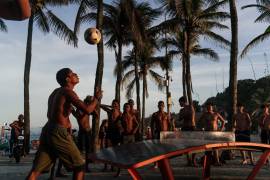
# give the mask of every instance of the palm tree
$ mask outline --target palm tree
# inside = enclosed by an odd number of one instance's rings
[[[57,36],[64,40],[69,44],[76,46],[77,40],[72,30],[69,29],[66,24],[62,21],[48,9],[47,10],[47,5],[67,5],[67,1],[61,0],[53,0],[55,1],[47,0],[42,1],[31,1],[31,15],[28,22],[28,33],[27,38],[26,55],[24,71],[24,118],[25,125],[24,129],[25,137],[25,150],[28,154],[29,150],[30,132],[30,111],[29,92],[30,70],[31,66],[32,54],[32,37],[34,24],[35,22],[37,26],[43,33],[49,33],[51,29]]]
[[[141,117],[141,112],[140,91],[140,85],[139,68],[138,70],[139,63],[137,58],[139,57],[140,51],[142,51],[147,48],[146,44],[150,42],[149,37],[147,32],[147,28],[151,27],[151,25],[160,13],[158,10],[152,8],[149,3],[145,2],[138,3],[134,0],[122,0],[123,6],[125,10],[126,11],[124,11],[127,16],[127,23],[128,31],[131,35],[130,38],[133,45],[134,57],[134,70],[136,90],[137,109],[138,111],[139,117]],[[143,123],[145,122],[138,120],[141,124],[141,132],[143,132]]]
[[[252,4],[244,6],[241,8],[243,9],[255,7],[261,14],[256,18],[255,22],[270,22],[269,20],[270,14],[270,1],[268,0],[257,0],[257,4]],[[258,44],[262,42],[268,38],[269,38],[270,34],[270,25],[269,25],[262,34],[259,35],[252,40],[246,45],[241,54],[241,58],[242,58],[246,55],[248,51]]]
[[[123,45],[126,45],[125,37],[127,36],[127,33],[125,25],[125,19],[126,17],[123,11],[122,5],[120,0],[115,1],[111,3],[113,4],[107,4],[105,3],[103,4],[104,8],[104,17],[103,22],[104,20],[103,34],[107,41],[105,44],[109,49],[113,49],[115,51],[115,55],[116,59],[117,69],[115,72],[116,77],[115,94],[115,99],[117,99],[120,103],[120,88],[122,76],[122,69],[121,65],[122,57],[122,51]],[[93,12],[82,16],[81,18],[81,22],[91,22],[95,21],[97,17],[97,13]]]
[[[148,84],[147,77],[149,76],[158,87],[159,91],[164,89],[164,77],[162,76],[153,69],[157,68],[158,66],[165,70],[166,62],[166,57],[161,57],[153,56],[154,52],[152,47],[148,46],[135,57],[134,49],[133,51],[129,51],[127,56],[124,57],[123,64],[123,70],[127,71],[124,75],[122,83],[122,85],[126,87],[126,96],[128,99],[131,98],[133,93],[136,81],[135,72],[135,58],[137,59],[138,63],[138,74],[141,81],[142,79],[143,85],[143,93],[142,97],[143,97],[142,109],[141,130],[143,134],[144,125],[145,111],[145,102],[147,97],[149,96],[148,91]],[[169,65],[169,68],[171,68],[171,65]]]
[[[82,23],[87,23],[92,21],[94,16],[95,17],[96,23],[96,28],[100,30],[101,35],[101,39],[99,43],[97,44],[98,62],[97,62],[95,78],[94,91],[96,91],[96,89],[102,89],[102,83],[104,64],[104,57],[103,36],[103,31],[104,17],[103,12],[104,6],[103,0],[79,0],[79,7],[75,21],[74,29],[74,33],[77,35],[79,31],[79,29]],[[99,119],[100,109],[98,106],[97,110],[98,112],[98,116],[93,117],[92,126],[93,131],[92,132],[92,136],[93,142],[92,151],[95,152],[98,150],[98,143]],[[96,13],[92,13],[88,11],[95,10],[96,10]]]
[[[237,97],[237,67],[238,47],[238,20],[237,13],[236,4],[235,0],[229,0],[230,9],[231,21],[231,38],[230,67],[230,71],[229,88],[229,92],[230,96],[229,101],[229,115],[228,119],[229,121],[228,126],[229,124],[229,130],[231,130],[233,125],[232,118],[234,116],[232,115],[236,113]]]
[[[173,36],[169,37],[166,39],[162,39],[160,44],[164,47],[166,45],[168,48],[168,56],[172,58],[175,57],[179,57],[182,63],[182,75],[183,79],[182,80],[183,90],[183,94],[185,97],[186,93],[186,88],[185,90],[186,84],[185,78],[186,70],[185,66],[186,67],[184,55],[184,44],[183,42],[184,36],[183,32],[176,32]],[[191,39],[194,41],[190,41],[190,46],[189,51],[191,55],[196,56],[203,56],[208,59],[211,60],[215,61],[219,60],[219,57],[217,53],[213,50],[209,48],[202,48],[199,44],[198,39]]]
[[[1,18],[0,20],[0,31],[7,32],[7,27],[5,23]]]
[[[185,82],[185,86],[183,86],[184,89],[186,88],[189,104],[192,102],[192,84],[190,68],[190,58],[192,43],[198,41],[200,37],[202,37],[213,40],[218,43],[222,46],[227,46],[231,44],[221,36],[212,31],[214,27],[222,30],[228,27],[220,23],[230,17],[228,13],[221,11],[219,11],[219,7],[225,4],[226,0],[219,2],[216,0],[210,0],[206,1],[202,0],[159,0],[164,11],[169,15],[170,19],[163,22],[159,25],[160,28],[174,31],[178,29],[183,35],[182,44],[183,48],[183,52],[182,61],[185,75],[182,77]],[[186,94],[184,90],[184,95]]]

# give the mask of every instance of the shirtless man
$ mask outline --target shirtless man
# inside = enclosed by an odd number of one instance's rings
[[[190,106],[187,102],[187,99],[183,96],[179,98],[179,103],[182,108],[179,113],[179,119],[177,120],[182,121],[183,119],[183,125],[181,129],[183,131],[194,131],[196,127],[195,122],[195,112],[194,108],[192,104]],[[194,165],[192,166],[197,166],[195,160],[195,153],[193,153],[191,158],[189,154],[187,154],[187,158],[188,164],[189,166]]]
[[[140,126],[140,118],[139,113],[136,108],[135,110],[134,107],[134,101],[133,99],[129,99],[128,102],[130,106],[130,112],[135,116],[138,123]],[[138,127],[136,132],[135,133],[135,141],[139,141],[141,139],[139,127]]]
[[[130,107],[129,103],[125,103],[124,105],[123,112],[121,119],[123,128],[123,142],[124,144],[131,143],[135,142],[135,134],[137,130],[139,124],[138,123],[136,119],[135,115],[130,112]]]
[[[90,117],[89,115],[82,112],[81,110],[77,109],[75,113],[74,114],[77,120],[79,126],[78,137],[78,147],[81,152],[83,152],[83,150],[85,150],[85,154],[86,164],[85,169],[88,173],[90,171],[88,167],[89,162],[88,161],[88,155],[90,152],[91,136]],[[88,95],[84,100],[85,105],[87,106],[91,105],[92,100],[93,102],[93,97]],[[93,111],[92,115],[97,115],[96,111]]]
[[[244,108],[243,104],[239,103],[237,105],[237,112],[233,117],[233,121],[235,132],[236,141],[241,142],[250,142],[250,133],[251,123],[251,119],[248,113],[244,112]],[[245,151],[240,151],[243,159],[242,164],[247,164],[247,160],[246,158]],[[251,164],[255,164],[253,162],[253,159],[251,151],[249,151],[249,155]]]
[[[262,104],[263,114],[259,121],[259,125],[261,129],[261,142],[265,144],[270,144],[270,119],[269,106],[268,104],[264,104],[263,106]]]
[[[223,130],[225,125],[225,121],[222,116],[218,113],[213,111],[213,104],[209,102],[206,105],[206,113],[205,111],[199,119],[199,122],[202,122],[203,127],[205,131],[221,131]],[[221,165],[220,161],[219,160],[219,155],[218,150],[214,150],[214,154],[215,162],[216,165]],[[218,121],[221,121],[221,127],[219,130],[218,125]]]
[[[111,106],[105,105],[100,105],[100,108],[107,112],[108,118],[108,124],[107,137],[110,143],[109,144],[113,146],[120,145],[120,144],[122,140],[121,134],[123,130],[122,128],[121,121],[121,117],[122,113],[120,110],[119,102],[115,99],[114,99]]]
[[[206,110],[199,119],[200,122],[202,122],[204,130],[207,131],[222,131],[224,129],[225,125],[225,121],[223,117],[218,113],[213,111],[213,104],[211,103],[207,103],[206,106]],[[218,121],[221,121],[221,128],[219,129],[218,125]]]
[[[158,104],[158,108],[159,110],[157,112],[153,113],[151,120],[151,124],[152,136],[153,139],[160,139],[160,132],[163,131],[169,131],[170,123],[170,119],[169,121],[168,115],[165,111],[164,113],[164,108],[165,106],[163,101],[159,101]]]
[[[18,141],[18,137],[22,131],[24,126],[24,121],[23,123],[24,117],[23,113],[18,116],[18,120],[13,121],[9,126],[11,127],[10,145],[10,157],[14,156],[13,155],[13,147],[14,143],[16,143]]]
[[[183,131],[194,131],[195,129],[195,111],[193,105],[191,105],[187,104],[187,101],[185,97],[181,97],[180,99],[179,97],[179,103],[182,108],[179,113],[179,121],[182,121],[183,119],[183,125],[181,129]]]
[[[77,95],[73,90],[75,85],[79,83],[79,79],[78,75],[68,68],[63,68],[57,72],[56,77],[57,82],[61,85],[59,88],[55,89],[48,99],[48,110],[47,114],[48,118],[48,121],[44,127],[43,127],[40,139],[40,145],[35,157],[32,168],[27,178],[27,179],[32,180],[36,180],[40,173],[44,171],[48,171],[57,158],[61,159],[62,162],[68,167],[73,168],[73,179],[79,180],[84,179],[84,171],[85,163],[83,158],[81,157],[80,152],[74,142],[70,133],[71,124],[69,116],[73,108],[73,106],[78,109],[82,110],[84,113],[89,114],[93,112],[102,96],[102,91],[96,90],[95,94],[94,99],[88,107],[79,99]]]
[[[108,146],[117,146],[121,144],[122,140],[122,134],[123,130],[121,122],[122,111],[121,113],[120,108],[119,101],[115,99],[114,99],[111,106],[105,105],[100,105],[100,108],[107,112],[108,118],[108,125],[106,137],[108,142]],[[115,176],[116,177],[120,175],[120,169],[119,167]],[[106,171],[107,169],[107,164],[105,164],[103,171]],[[113,171],[113,166],[111,166],[111,170]]]
[[[23,20],[30,17],[31,15],[31,10],[29,0],[1,0],[0,3],[0,18],[6,19],[9,20]]]

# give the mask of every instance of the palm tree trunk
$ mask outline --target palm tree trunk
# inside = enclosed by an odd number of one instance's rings
[[[188,100],[189,104],[192,104],[193,100],[192,99],[192,86],[191,79],[190,64],[190,57],[191,56],[187,55],[187,59],[185,60],[187,60],[186,65],[186,78],[187,92]]]
[[[147,90],[146,86],[147,88],[146,84],[147,86],[146,82],[147,84],[146,77],[146,72],[144,72],[143,75],[143,97],[142,112],[142,117],[141,122],[142,134],[144,134],[144,126],[145,112],[146,97],[146,88]]]
[[[236,5],[235,0],[230,0],[229,2],[230,6],[231,22],[231,44],[230,63],[230,71],[229,90],[229,96],[230,94],[229,101],[229,106],[228,111],[229,109],[229,114],[228,121],[229,119],[228,128],[230,131],[232,128],[232,118],[234,113],[236,113],[237,95],[237,66],[238,46],[238,21]]]
[[[25,141],[24,151],[28,154],[30,150],[30,107],[29,85],[30,79],[31,60],[32,52],[32,42],[33,24],[33,20],[34,16],[32,14],[29,19],[28,26],[27,44],[26,51],[26,55],[24,71],[24,143]]]
[[[190,60],[189,43],[189,34],[188,32],[184,32],[184,52],[186,68],[185,70],[186,70],[185,80],[186,82],[186,87],[188,99],[189,104],[192,104],[193,100],[192,102],[192,96],[191,79],[190,64]]]
[[[94,91],[98,88],[102,89],[103,67],[104,69],[104,57],[103,40],[103,36],[97,46],[98,55],[98,59],[96,71],[95,83],[94,88],[95,88]],[[92,130],[92,139],[93,147],[92,151],[95,152],[98,150],[99,143],[98,142],[99,123],[100,119],[99,120],[100,114],[100,109],[98,106],[97,111],[98,111],[98,115],[97,117],[93,117]],[[103,0],[98,0],[97,13],[97,27],[99,30],[102,37],[103,21]]]
[[[115,90],[115,99],[119,101],[119,105],[120,104],[121,96],[121,88],[120,90],[122,78],[122,43],[118,43],[118,47],[117,60],[117,65],[118,67],[117,76]]]
[[[142,123],[141,120],[141,112],[140,97],[140,89],[139,74],[138,69],[137,54],[137,49],[135,45],[134,49],[135,49],[134,53],[135,52],[134,64],[135,72],[136,90],[136,98],[137,104],[138,118],[139,116],[138,122]],[[141,128],[141,134],[143,130],[143,128],[142,130],[143,126],[144,125],[140,124]],[[142,137],[142,134],[141,135]]]
[[[186,63],[185,56],[183,56],[182,59],[182,80],[183,94],[184,97],[187,98],[186,81]]]

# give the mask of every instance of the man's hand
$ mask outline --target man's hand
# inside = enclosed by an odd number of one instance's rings
[[[101,100],[102,96],[103,96],[103,92],[100,88],[96,88],[95,95],[94,93],[95,98],[98,98],[96,99]]]

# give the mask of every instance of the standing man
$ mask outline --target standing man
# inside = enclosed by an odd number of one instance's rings
[[[124,144],[131,143],[135,142],[135,134],[138,128],[138,124],[139,125],[134,114],[131,113],[130,110],[131,109],[129,103],[125,103],[124,105],[122,117],[121,118],[123,130],[123,142]]]
[[[35,180],[41,172],[49,170],[57,157],[68,167],[73,169],[73,179],[80,180],[84,179],[84,175],[85,163],[84,159],[81,157],[80,152],[74,142],[70,133],[71,123],[69,117],[72,111],[73,107],[79,109],[85,113],[90,115],[95,109],[98,103],[102,96],[102,91],[97,89],[94,96],[94,99],[88,107],[79,99],[77,95],[73,90],[75,86],[79,83],[79,79],[78,75],[68,68],[63,68],[57,72],[56,77],[57,82],[60,84],[60,88],[55,89],[48,99],[48,111],[47,113],[48,121],[43,128],[40,139],[41,143],[34,159],[32,168],[27,178],[27,179],[31,180]]]
[[[218,113],[213,111],[213,104],[209,102],[207,103],[206,104],[206,112],[203,113],[200,118],[199,121],[202,122],[204,130],[207,131],[220,131],[224,130],[225,125],[225,121],[223,117]],[[220,120],[221,121],[221,125],[220,129],[218,126]]]
[[[196,127],[195,118],[195,111],[193,106],[192,103],[190,104],[187,103],[187,99],[183,96],[184,97],[179,98],[179,103],[182,108],[179,113],[179,121],[183,121],[183,125],[181,129],[183,131],[194,131]]]
[[[130,106],[130,112],[135,116],[137,123],[138,121],[139,127],[138,126],[137,131],[135,133],[135,141],[140,141],[141,139],[141,134],[139,128],[140,130],[139,126],[140,128],[140,117],[139,113],[137,109],[134,109],[134,101],[133,99],[129,99],[128,102]]]
[[[237,105],[237,112],[233,117],[234,126],[235,132],[236,141],[239,142],[250,142],[250,133],[251,123],[251,119],[248,113],[244,112],[244,108],[243,104],[239,103]],[[247,160],[246,158],[245,151],[240,151],[243,159],[242,164],[247,164]],[[249,151],[249,155],[251,164],[254,164],[253,161],[252,153],[253,152]]]
[[[13,121],[9,126],[11,127],[10,145],[10,157],[14,156],[13,155],[13,147],[14,143],[17,143],[18,139],[18,137],[22,132],[24,125],[24,121],[23,123],[24,117],[23,113],[18,116],[18,120]]]
[[[122,113],[120,110],[119,100],[114,99],[111,106],[107,105],[100,105],[100,108],[107,112],[108,120],[107,138],[108,138],[110,146],[115,146],[120,145],[120,144],[122,140],[122,131],[123,131],[121,123],[121,117]]]
[[[269,106],[268,104],[264,104],[263,106],[262,104],[263,114],[259,121],[259,125],[261,129],[261,142],[265,144],[270,144],[270,119]]]
[[[90,152],[91,136],[90,117],[88,114],[86,114],[80,110],[78,109],[77,109],[74,115],[76,118],[79,126],[78,137],[78,147],[81,152],[85,151],[86,166],[85,167],[86,172],[90,172],[88,165],[89,164],[88,155]],[[88,106],[92,104],[93,98],[92,96],[88,95],[84,100],[85,105]],[[95,110],[94,110],[92,114],[95,115],[97,114]]]
[[[206,104],[206,112],[204,112],[201,116],[199,120],[199,122],[202,122],[203,127],[205,131],[221,131],[224,129],[225,125],[225,121],[223,117],[218,113],[213,111],[213,104],[209,102],[207,103]],[[217,150],[214,150],[214,154],[215,164],[219,166],[221,164],[219,160],[219,154]],[[221,125],[220,129],[218,126],[220,120],[221,121]]]
[[[184,131],[194,131],[196,127],[195,118],[195,111],[193,106],[192,103],[188,104],[187,101],[186,97],[183,96],[179,98],[179,103],[181,108],[179,114],[179,121],[183,121],[183,124],[181,130]],[[187,156],[188,165],[190,166],[193,165],[193,166],[197,166],[195,160],[195,155],[193,152],[191,159],[189,153]]]
[[[160,132],[163,131],[169,131],[170,123],[170,119],[169,121],[168,115],[164,110],[164,108],[165,106],[163,101],[159,101],[158,104],[158,111],[154,113],[153,114],[151,119],[151,123],[152,137],[154,139],[160,139]]]

